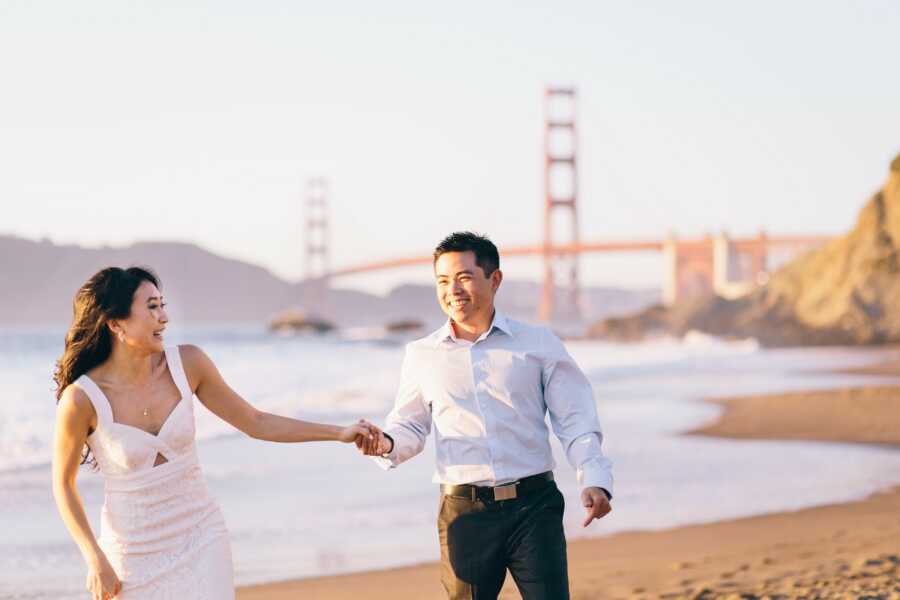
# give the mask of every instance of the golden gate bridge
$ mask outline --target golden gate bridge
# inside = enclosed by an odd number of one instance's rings
[[[547,87],[545,94],[543,236],[541,243],[500,248],[502,258],[540,256],[543,262],[543,280],[541,298],[537,318],[542,321],[577,320],[581,315],[579,257],[587,254],[648,252],[661,253],[664,262],[663,301],[667,304],[711,294],[732,298],[742,295],[767,282],[773,254],[784,258],[808,251],[827,242],[833,236],[817,235],[769,235],[763,232],[751,237],[731,237],[724,233],[684,239],[671,235],[657,239],[581,241],[578,219],[578,183],[576,89],[567,87]],[[328,185],[324,178],[316,177],[308,181],[306,193],[306,301],[309,308],[324,308],[329,284],[336,278],[432,263],[431,256],[423,254],[377,260],[332,269],[329,263],[329,224],[327,206]]]

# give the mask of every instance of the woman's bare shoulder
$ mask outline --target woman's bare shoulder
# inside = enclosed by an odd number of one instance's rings
[[[192,344],[183,344],[178,346],[181,358],[185,368],[203,368],[206,363],[211,363],[211,360],[208,356],[199,346]]]
[[[215,372],[215,365],[208,355],[198,346],[191,344],[184,344],[178,346],[184,370],[187,377],[192,388],[196,391],[197,385],[204,379],[206,375]]]
[[[58,402],[58,410],[72,415],[93,418],[95,414],[95,409],[87,393],[79,385],[72,383],[67,386],[63,391]]]

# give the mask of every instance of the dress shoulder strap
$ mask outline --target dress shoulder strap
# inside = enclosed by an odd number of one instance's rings
[[[79,377],[74,383],[85,392],[95,409],[98,421],[98,428],[103,424],[111,423],[113,420],[112,408],[106,396],[96,383],[86,374]]]
[[[176,384],[181,394],[183,399],[191,400],[193,393],[190,387],[183,365],[179,346],[174,346],[165,349],[166,358],[169,369]]]

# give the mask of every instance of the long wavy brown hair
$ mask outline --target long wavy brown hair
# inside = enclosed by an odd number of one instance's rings
[[[117,267],[107,267],[96,273],[81,286],[75,296],[73,306],[73,321],[66,335],[63,355],[58,359],[53,377],[56,383],[56,396],[58,404],[64,390],[81,376],[108,359],[113,347],[112,333],[107,325],[110,320],[127,319],[130,315],[134,294],[143,281],[147,281],[160,288],[159,279],[151,269],[143,267],[132,267],[125,269]],[[91,454],[90,446],[86,445],[82,454],[82,464],[97,465]]]

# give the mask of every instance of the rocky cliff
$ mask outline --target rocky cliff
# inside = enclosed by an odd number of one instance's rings
[[[789,263],[773,274],[768,284],[741,298],[730,300],[714,297],[664,308],[657,306],[632,316],[601,321],[591,328],[589,336],[634,341],[655,333],[682,335],[691,329],[725,337],[753,337],[768,346],[843,344],[876,344],[900,341],[900,191],[900,155],[893,162],[885,185],[868,200],[860,212],[855,227],[847,234]]]

